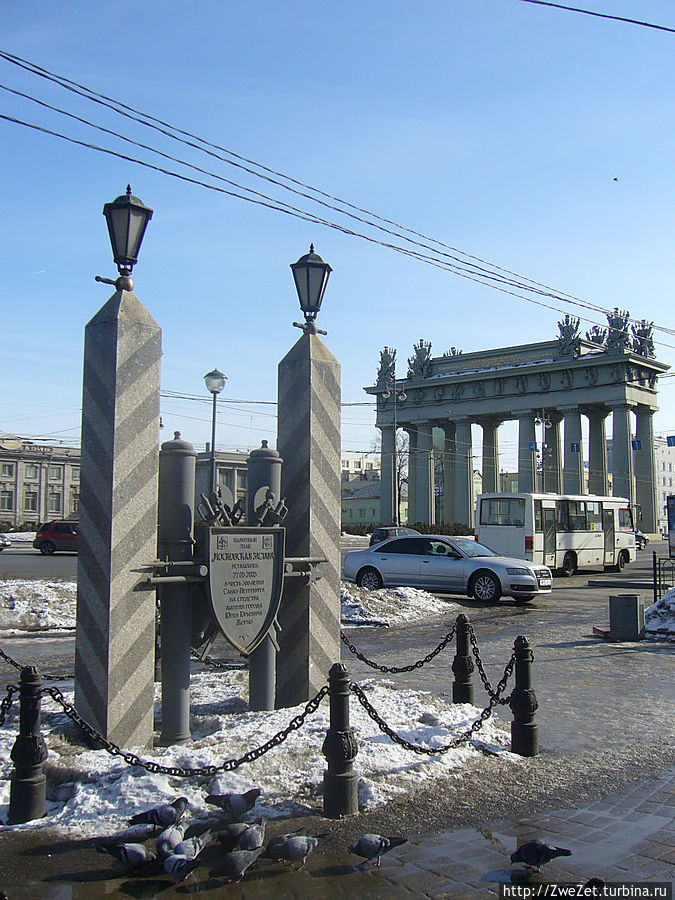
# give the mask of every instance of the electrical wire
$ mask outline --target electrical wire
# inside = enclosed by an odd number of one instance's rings
[[[660,25],[641,20],[609,14],[599,12],[552,2],[547,2],[547,0],[519,0],[522,2],[565,10],[600,18],[631,24],[665,32],[675,34],[675,28]]]

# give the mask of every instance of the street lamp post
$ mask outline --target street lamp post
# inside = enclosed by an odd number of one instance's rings
[[[103,213],[106,219],[113,255],[120,277],[116,280],[96,276],[96,281],[115,285],[118,290],[133,291],[133,283],[131,275],[133,267],[136,263],[147,225],[153,214],[153,210],[145,206],[140,199],[132,195],[130,185],[127,185],[126,194],[118,196],[114,201],[104,204]]]
[[[215,451],[216,429],[216,406],[218,394],[223,390],[227,377],[223,373],[215,369],[205,375],[204,378],[207,390],[213,395],[212,419],[211,452],[210,465],[210,490],[215,493],[217,491],[216,476],[216,458]]]
[[[393,488],[392,492],[394,519],[394,525],[398,526],[400,517],[399,512],[398,469],[397,438],[397,406],[398,402],[403,402],[408,398],[403,388],[397,389],[395,377],[387,382],[385,389],[382,393],[383,399],[387,400],[390,396],[393,397],[393,428],[394,434],[392,468],[392,474]]]
[[[324,262],[320,256],[314,252],[314,245],[310,243],[310,251],[298,259],[296,263],[290,264],[292,271],[300,305],[305,318],[305,323],[292,323],[296,327],[301,328],[305,333],[316,334],[327,334],[322,330],[317,328],[315,320],[320,309],[323,297],[332,268],[329,264]]]

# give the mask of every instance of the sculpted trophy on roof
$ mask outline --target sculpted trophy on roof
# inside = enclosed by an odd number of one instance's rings
[[[631,314],[627,311],[614,308],[613,312],[607,314],[608,325],[607,348],[607,352],[621,353],[630,348],[630,340],[628,330],[628,321]]]
[[[652,335],[653,327],[653,323],[643,319],[638,324],[633,324],[632,329],[633,339],[632,344],[632,348],[634,352],[642,356],[654,358],[655,356],[654,343]]]
[[[414,344],[414,355],[408,358],[408,369],[407,378],[428,377],[431,373],[431,342],[427,342],[420,338],[419,344]]]
[[[578,356],[580,352],[579,318],[572,317],[567,313],[562,320],[558,322],[559,331],[557,352],[560,357]]]
[[[380,359],[376,382],[377,387],[386,387],[395,382],[396,350],[386,346],[380,352]]]

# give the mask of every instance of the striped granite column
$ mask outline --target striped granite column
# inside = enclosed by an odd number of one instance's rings
[[[155,634],[155,593],[134,590],[141,577],[138,570],[156,557],[157,497],[161,329],[132,292],[118,290],[85,327],[79,546],[75,676],[75,705],[84,718],[106,738],[124,747],[152,744]]]
[[[326,681],[330,667],[340,660],[340,448],[341,404],[340,365],[316,335],[304,333],[278,366],[278,452],[283,457],[282,489],[289,511],[284,523],[287,530],[286,553],[288,557],[326,556],[322,579],[310,584],[305,577],[286,578],[278,620],[280,624],[276,701],[277,708],[296,705],[309,699]]]

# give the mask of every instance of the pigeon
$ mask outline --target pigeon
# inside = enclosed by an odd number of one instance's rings
[[[198,835],[193,836],[178,843],[173,849],[173,853],[177,855],[182,855],[190,859],[195,859],[201,851],[212,839],[212,831],[209,829]]]
[[[218,807],[235,820],[239,819],[254,806],[256,801],[263,791],[256,788],[248,791],[242,794],[230,793],[220,795],[216,794],[210,794],[205,799],[207,803]]]
[[[178,882],[182,880],[195,869],[202,864],[196,859],[180,854],[173,853],[165,858],[163,865],[165,872],[170,875],[174,882]]]
[[[104,845],[100,844],[96,846],[98,852],[106,853],[127,864],[133,869],[137,868],[145,863],[151,862],[156,859],[156,855],[142,844],[134,843],[120,843],[113,845]]]
[[[231,851],[239,848],[239,836],[251,826],[248,823],[238,822],[229,824],[223,829],[217,832],[216,837],[223,846],[226,851]]]
[[[188,805],[188,801],[186,797],[180,797],[168,804],[163,804],[132,816],[129,820],[130,825],[147,823],[154,825],[166,827],[170,825],[177,824],[181,819]]]
[[[162,831],[156,838],[156,846],[159,857],[163,859],[175,851],[175,847],[183,840],[186,827],[186,823],[181,823],[172,825]]]
[[[292,836],[281,842],[270,842],[266,852],[274,858],[290,862],[300,862],[299,870],[304,868],[307,858],[316,848],[323,839],[326,839],[331,835],[327,834],[313,836]]]
[[[238,850],[225,854],[219,863],[209,871],[209,878],[224,876],[233,881],[240,881],[248,869],[258,858],[263,853],[263,848],[261,847],[254,850]]]
[[[365,862],[360,865],[364,865],[372,859],[377,858],[376,866],[380,866],[381,862],[381,856],[398,846],[407,842],[406,838],[399,836],[388,837],[376,834],[365,834],[356,842],[349,846],[349,852],[364,858]]]
[[[261,819],[255,824],[251,825],[239,835],[238,842],[238,848],[242,850],[254,850],[263,846],[265,834],[265,821]]]
[[[538,840],[531,840],[518,848],[510,857],[511,863],[518,862],[523,863],[526,867],[536,871],[541,871],[540,867],[557,857],[564,856],[570,856],[572,851],[568,849],[554,846]]]

